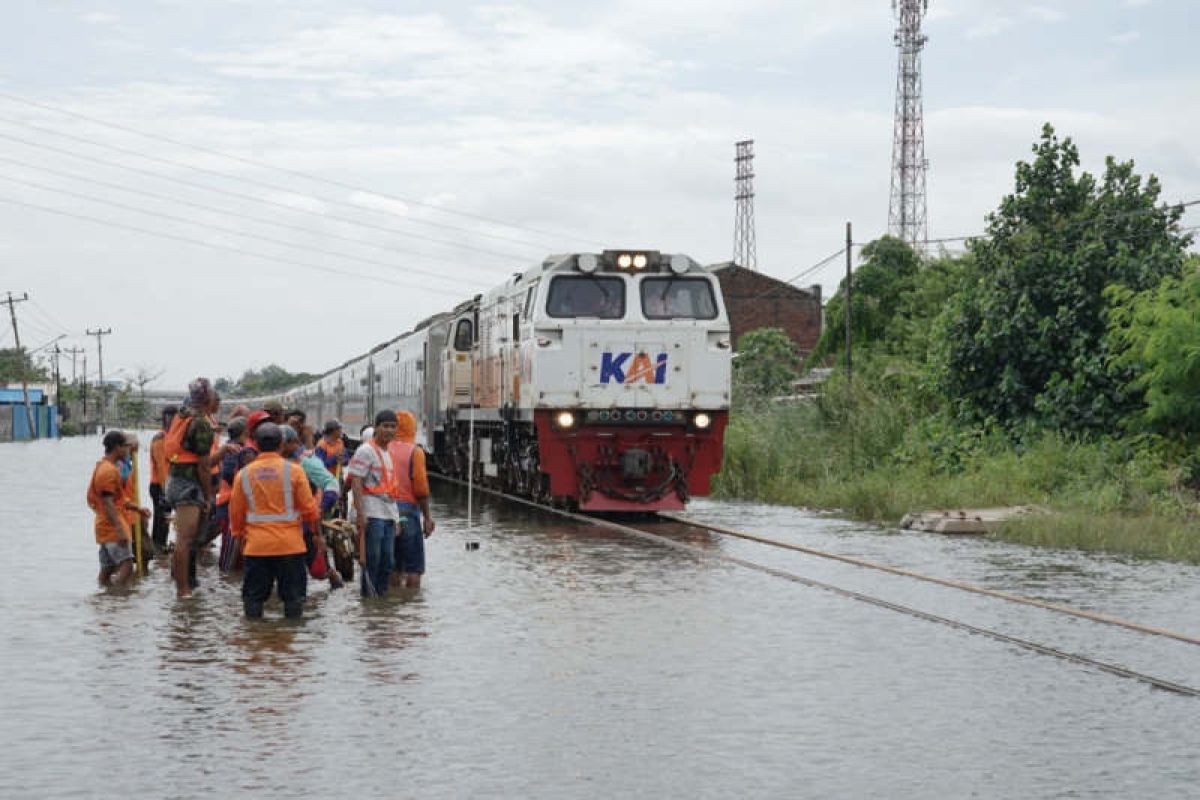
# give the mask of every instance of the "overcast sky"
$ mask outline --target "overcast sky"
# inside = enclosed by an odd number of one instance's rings
[[[85,327],[112,327],[104,346],[108,374],[165,368],[159,388],[181,387],[196,374],[233,376],[274,361],[292,370],[323,371],[554,252],[635,246],[689,254],[706,264],[732,257],[734,141],[755,138],[759,268],[785,280],[840,248],[848,219],[862,242],[886,230],[896,61],[889,0],[611,0],[604,2],[415,3],[398,0],[151,0],[116,2],[7,0],[0,49],[0,291],[29,292],[35,302],[18,305],[26,343],[34,347],[60,333],[96,353]],[[1200,3],[1189,0],[931,0],[924,63],[930,236],[978,233],[1046,120],[1077,141],[1090,170],[1111,153],[1161,177],[1167,200],[1200,199],[1200,85],[1194,41]],[[835,263],[800,282],[835,289],[842,267]]]

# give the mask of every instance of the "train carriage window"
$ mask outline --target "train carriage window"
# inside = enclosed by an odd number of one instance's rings
[[[710,281],[703,278],[657,277],[643,279],[641,283],[641,299],[643,315],[648,319],[714,319],[717,315],[717,306]]]
[[[527,320],[531,319],[533,314],[534,297],[537,289],[537,282],[534,282],[528,289],[525,296],[525,300],[523,308],[523,317]]]
[[[473,333],[471,320],[467,319],[460,319],[457,324],[455,330],[454,349],[460,352],[465,352],[471,349],[473,342]]]
[[[547,303],[547,314],[555,318],[590,317],[605,319],[622,319],[625,314],[625,280],[616,277],[574,276],[556,276],[551,280]]]

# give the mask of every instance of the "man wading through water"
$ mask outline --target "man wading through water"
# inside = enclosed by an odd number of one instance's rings
[[[172,573],[177,587],[177,598],[189,597],[197,584],[195,574],[196,538],[207,513],[214,507],[215,493],[211,476],[211,456],[216,448],[216,433],[210,417],[217,410],[219,402],[208,378],[200,377],[189,384],[189,397],[186,405],[177,412],[165,436],[164,449],[170,465],[165,499],[175,509],[176,539],[172,562]]]

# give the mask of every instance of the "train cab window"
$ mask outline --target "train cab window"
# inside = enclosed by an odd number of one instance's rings
[[[460,319],[456,325],[454,343],[454,350],[461,352],[466,352],[471,349],[473,342],[473,333],[471,320],[467,319]]]
[[[717,315],[717,306],[710,281],[703,278],[669,277],[644,278],[641,283],[641,298],[643,315],[648,319],[714,319]]]
[[[622,319],[625,314],[625,280],[616,277],[574,276],[556,276],[551,280],[547,303],[547,314],[555,318],[592,317],[602,319]]]

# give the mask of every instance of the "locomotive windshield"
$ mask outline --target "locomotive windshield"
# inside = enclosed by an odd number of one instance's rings
[[[648,319],[714,319],[717,315],[717,307],[710,281],[703,278],[669,277],[648,277],[641,281],[641,298],[643,315]]]
[[[625,314],[625,281],[618,277],[576,276],[556,276],[551,280],[547,303],[547,312],[549,316],[557,318],[588,317],[604,319],[622,319]]]

